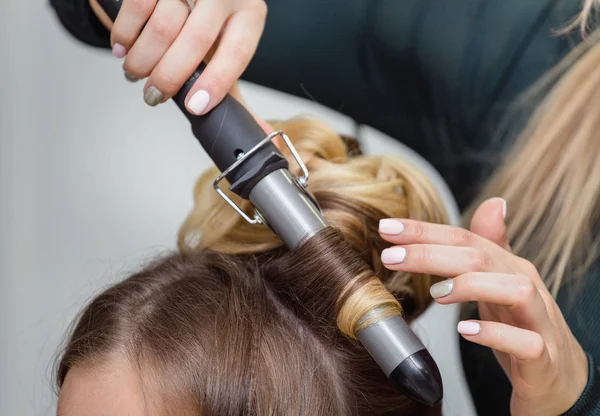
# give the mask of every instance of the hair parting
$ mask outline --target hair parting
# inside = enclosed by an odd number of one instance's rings
[[[296,119],[273,125],[287,132],[311,173],[308,190],[317,201],[330,225],[291,251],[266,227],[249,225],[211,189],[216,169],[211,169],[199,178],[194,191],[196,203],[179,232],[179,252],[159,259],[95,297],[78,318],[56,371],[59,390],[72,367],[106,362],[120,357],[133,362],[152,401],[176,414],[229,415],[252,414],[344,415],[437,414],[401,396],[355,336],[360,329],[383,317],[401,315],[409,322],[430,305],[429,287],[441,277],[394,272],[383,267],[379,253],[390,244],[379,237],[378,222],[387,217],[410,218],[447,224],[447,214],[436,190],[423,173],[400,158],[364,156],[352,141],[345,141],[328,127],[312,119]],[[247,201],[236,200],[246,211],[253,209]]]

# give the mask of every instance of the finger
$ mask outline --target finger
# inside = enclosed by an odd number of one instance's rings
[[[220,1],[199,1],[185,23],[178,36],[160,60],[149,76],[144,91],[146,97],[148,90],[160,97],[157,103],[165,101],[173,96],[191,76],[200,64],[215,41],[227,17],[226,12]]]
[[[448,304],[475,301],[505,306],[510,319],[519,327],[537,332],[543,335],[549,334],[552,328],[549,316],[543,300],[536,286],[528,277],[514,274],[488,273],[466,273],[453,279],[435,283],[429,291],[439,304]]]
[[[496,244],[468,230],[459,227],[414,220],[404,219],[393,219],[381,219],[379,226],[379,232],[382,238],[390,243],[402,245],[411,244],[430,244],[461,247],[470,247],[491,252],[508,262],[510,257],[509,253],[502,249]]]
[[[453,278],[459,275],[471,272],[485,272],[512,273],[510,269],[487,252],[470,247],[460,247],[426,244],[414,244],[412,245],[390,247],[382,251],[381,260],[385,267],[391,270],[438,275]]]
[[[458,322],[457,331],[466,339],[470,341],[510,355],[516,359],[516,368],[525,381],[543,379],[549,367],[550,357],[547,347],[541,335],[533,331],[523,329],[497,322],[471,320]]]
[[[246,11],[242,11],[231,16],[222,34],[217,50],[204,71],[191,89],[187,97],[186,106],[191,113],[202,116],[220,102],[228,91],[241,75],[246,68],[254,54],[263,31],[266,14],[266,7],[262,2],[263,8]]]
[[[183,1],[177,0],[164,0],[158,2],[150,18],[139,36],[129,51],[123,66],[124,70],[130,75],[138,79],[145,78],[149,75],[176,38],[180,32],[189,14],[188,6]]]
[[[121,58],[125,57],[130,48],[132,47],[152,13],[158,0],[124,0],[115,20],[111,32],[111,44],[113,49],[113,53],[116,57]]]
[[[507,236],[507,228],[505,223],[506,209],[506,201],[501,198],[492,198],[483,202],[477,209],[471,220],[470,230],[474,233],[501,246],[506,250],[511,251]]]

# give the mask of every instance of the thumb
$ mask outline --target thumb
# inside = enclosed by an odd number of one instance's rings
[[[483,202],[477,209],[471,220],[470,231],[491,241],[509,251],[511,250],[508,242],[507,233],[507,228],[505,223],[506,209],[506,201],[501,198],[492,198]]]

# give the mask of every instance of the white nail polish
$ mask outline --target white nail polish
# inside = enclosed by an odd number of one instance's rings
[[[403,262],[406,256],[406,249],[402,247],[392,247],[383,250],[381,255],[381,259],[384,264],[398,264]]]
[[[479,334],[480,330],[480,324],[476,322],[468,321],[460,321],[457,326],[457,330],[460,334],[467,335],[475,335]]]
[[[436,299],[446,296],[452,292],[454,282],[451,278],[446,280],[435,284],[430,287],[430,293],[432,297]]]
[[[201,115],[202,113],[207,107],[210,101],[210,94],[205,90],[200,90],[195,93],[192,96],[189,100],[187,106],[189,111],[196,115]]]
[[[383,234],[394,235],[398,235],[404,231],[404,225],[401,221],[393,219],[381,219],[379,225],[379,231]]]

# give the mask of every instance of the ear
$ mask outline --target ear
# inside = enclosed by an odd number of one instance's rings
[[[509,251],[511,250],[507,236],[507,228],[505,223],[506,209],[506,201],[501,198],[492,198],[483,202],[477,209],[471,220],[470,229],[472,232],[485,238],[495,243]]]

